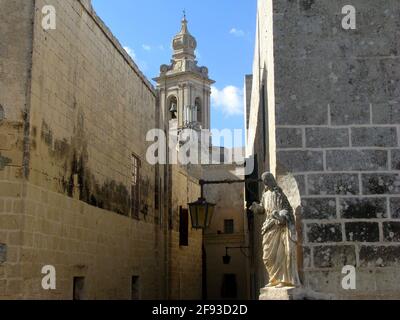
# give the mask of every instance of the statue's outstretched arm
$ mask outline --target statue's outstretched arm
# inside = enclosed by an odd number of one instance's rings
[[[265,208],[261,205],[255,202],[254,202],[249,209],[255,214],[259,214],[261,215],[265,213]]]

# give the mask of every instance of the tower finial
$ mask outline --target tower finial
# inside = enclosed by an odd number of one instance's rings
[[[190,32],[188,32],[188,28],[187,26],[188,22],[186,18],[186,11],[184,8],[183,13],[183,18],[181,24],[182,22],[181,34],[185,34]]]
[[[185,22],[187,22],[186,17],[186,9],[183,9],[183,17],[182,21]]]

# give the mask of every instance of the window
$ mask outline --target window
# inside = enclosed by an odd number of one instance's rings
[[[230,220],[224,220],[224,233],[227,234],[233,234],[234,232],[234,220],[232,219],[228,219]]]
[[[74,277],[73,282],[73,300],[83,300],[84,298],[84,294],[85,278],[83,277]]]
[[[222,282],[221,295],[222,299],[236,299],[237,297],[237,284],[236,275],[234,274],[224,274]]]
[[[180,208],[180,225],[179,223],[180,246],[188,246],[189,244],[188,237],[189,239],[189,216],[188,209],[183,209],[181,206]]]
[[[138,276],[133,276],[131,280],[131,300],[140,300],[140,277]]]
[[[195,103],[196,110],[197,114],[197,122],[202,123],[202,111],[201,102],[200,98],[196,98]]]
[[[176,97],[172,97],[170,100],[169,105],[168,104],[171,120],[173,119],[177,119],[178,105]]]
[[[140,162],[139,158],[134,155],[132,155],[132,172],[131,193],[131,217],[138,219],[139,219],[140,205]]]

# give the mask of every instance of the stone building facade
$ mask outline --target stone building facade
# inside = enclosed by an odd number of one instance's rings
[[[214,216],[209,229],[205,230],[204,236],[207,270],[206,268],[207,291],[207,298],[211,300],[238,299],[246,300],[250,298],[249,277],[249,253],[247,237],[247,226],[246,211],[244,205],[244,201],[243,184],[239,183],[237,184],[211,185],[206,185],[204,190],[205,198],[210,202],[216,204]],[[237,166],[232,164],[225,164],[221,165],[210,165],[204,166],[203,175],[204,179],[208,181],[223,180],[240,180],[244,178],[236,174]],[[223,258],[227,254],[230,258],[229,263],[224,263]]]
[[[193,177],[210,181],[230,179],[236,180],[240,178],[235,174],[236,166],[222,164],[226,158],[231,158],[234,151],[218,147],[211,146],[210,122],[211,118],[211,85],[215,82],[210,79],[207,67],[199,66],[196,58],[195,51],[197,44],[195,37],[189,33],[188,21],[185,16],[181,22],[181,30],[172,40],[173,55],[170,65],[161,65],[159,77],[155,78],[160,108],[159,122],[164,125],[164,130],[169,133],[171,138],[176,138],[173,145],[168,141],[168,152],[176,153],[178,161],[186,150],[186,146],[196,147],[190,150],[191,161],[195,162],[188,165],[173,165],[173,178],[180,169],[187,172]],[[246,271],[248,265],[246,249],[242,249],[242,254],[238,247],[246,247],[243,188],[241,184],[236,185],[206,185],[204,192],[206,201],[217,204],[210,228],[204,230],[203,255],[202,260],[198,261],[198,266],[202,267],[203,299],[217,300],[222,299],[248,299],[248,279]],[[174,189],[170,201],[175,211],[170,213],[170,219],[177,221],[173,228],[179,231],[180,226],[187,218],[189,214],[179,199],[190,193],[183,182],[177,183],[173,181],[172,185],[182,187]],[[222,260],[226,247],[235,247],[228,251],[232,258],[230,265],[225,265]],[[181,236],[179,240],[182,247],[186,247],[186,241]],[[183,138],[184,133],[190,131],[190,141]],[[193,279],[197,279],[199,269],[194,269],[193,274]],[[175,269],[179,269],[178,262]]]
[[[164,126],[160,122],[157,92],[94,11],[89,0],[14,0],[0,2],[1,31],[0,40],[0,298],[16,299],[71,299],[78,296],[84,299],[196,299],[201,297],[201,253],[202,233],[187,227],[188,246],[180,247],[179,209],[199,196],[198,182],[183,169],[165,165],[153,166],[146,162],[146,133],[151,129]],[[57,285],[56,290],[42,290],[42,268],[47,265],[55,266]],[[43,16],[42,9],[45,5],[52,5],[56,10],[56,29],[45,30],[42,25]]]
[[[299,247],[300,272],[304,286],[316,291],[330,293],[339,298],[400,298],[400,223],[399,219],[400,187],[400,139],[400,90],[399,24],[400,4],[397,0],[383,1],[355,0],[350,3],[355,8],[356,29],[344,29],[341,22],[349,13],[342,14],[342,9],[349,1],[289,0],[258,0],[256,44],[252,83],[247,82],[246,88],[251,92],[248,132],[247,156],[256,156],[258,163],[258,174],[268,170],[277,175],[280,185],[288,195],[297,215],[298,229],[302,237]],[[344,290],[342,286],[342,268],[347,265],[356,266],[356,290]],[[259,277],[255,285],[258,289],[266,283],[261,261],[255,261],[251,271]],[[255,238],[257,238],[260,221],[255,221]],[[260,239],[255,239],[255,253],[261,249],[256,247]]]

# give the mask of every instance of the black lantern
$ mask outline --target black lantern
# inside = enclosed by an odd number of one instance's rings
[[[224,257],[223,255],[223,264],[228,265],[230,264],[231,260],[231,255],[230,257],[227,253]]]
[[[191,217],[192,223],[192,227],[195,229],[205,229],[209,227],[211,222],[211,221],[214,211],[216,205],[211,203],[208,203],[205,199],[201,197],[196,202],[190,203],[189,204],[189,209]]]
[[[228,254],[229,250],[236,249],[240,249],[241,253],[248,258],[250,257],[244,252],[243,253],[243,249],[250,249],[250,247],[245,247],[241,246],[239,247],[226,247],[226,253],[224,257],[223,255],[223,264],[228,265],[230,264],[231,260],[232,257]]]
[[[201,195],[199,199],[195,202],[188,204],[192,222],[192,227],[195,229],[207,229],[210,225],[211,221],[216,205],[211,203],[207,202],[204,195],[204,186],[207,185],[226,184],[253,182],[252,181],[258,182],[261,180],[253,180],[250,179],[246,180],[230,180],[212,181],[198,180],[201,188]]]

